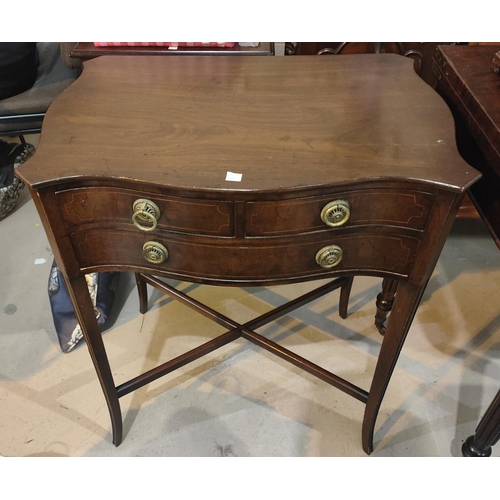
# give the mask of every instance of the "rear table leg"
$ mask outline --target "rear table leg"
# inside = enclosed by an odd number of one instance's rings
[[[381,335],[384,335],[386,328],[385,323],[388,315],[392,308],[398,284],[398,281],[385,278],[382,283],[382,291],[378,294],[376,302],[377,311],[375,318],[375,324]]]
[[[147,311],[148,307],[147,283],[141,278],[141,273],[135,273],[135,277],[138,291],[139,299],[139,305],[140,313],[144,315]]]
[[[354,277],[348,277],[346,282],[341,288],[340,294],[339,309],[339,314],[342,319],[347,319],[347,312],[349,300],[353,282]]]

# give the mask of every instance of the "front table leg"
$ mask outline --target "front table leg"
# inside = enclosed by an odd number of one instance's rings
[[[373,441],[374,427],[380,406],[407,334],[416,312],[427,283],[419,286],[403,281],[398,284],[397,292],[385,332],[373,378],[367,401],[362,428],[362,442],[364,451],[369,455],[373,450]]]
[[[123,432],[121,411],[116,389],[104,345],[101,332],[95,314],[94,307],[91,301],[85,276],[82,274],[71,280],[67,283],[67,288],[73,303],[78,307],[74,307],[80,325],[100,383],[106,400],[111,419],[113,438],[113,443],[117,446],[121,445]]]

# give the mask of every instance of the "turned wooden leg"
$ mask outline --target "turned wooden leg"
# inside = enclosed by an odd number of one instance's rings
[[[145,314],[148,308],[148,304],[147,285],[145,281],[141,279],[140,273],[135,273],[135,277],[138,291],[139,301],[139,308],[141,314]]]
[[[464,443],[462,447],[462,453],[464,457],[487,457],[491,455],[491,447],[497,443],[500,437],[500,391],[499,391],[483,416],[478,425],[474,435],[469,437]]]
[[[383,280],[381,293],[378,294],[376,302],[377,311],[375,318],[375,324],[380,334],[385,335],[385,324],[387,316],[392,308],[398,284],[398,281],[387,278]]]
[[[373,440],[374,428],[379,409],[401,350],[419,304],[426,285],[417,286],[406,282],[399,282],[398,292],[394,300],[394,306],[388,321],[367,401],[362,428],[362,442],[364,451],[369,455],[373,450]]]
[[[347,310],[351,291],[354,277],[348,277],[345,285],[341,286],[339,305],[339,314],[342,319],[347,319]]]
[[[85,276],[82,274],[70,280],[65,280],[69,295],[71,299],[91,357],[95,367],[107,404],[111,419],[113,439],[113,443],[117,446],[121,444],[123,435],[122,416],[116,389],[104,345],[101,332],[96,318],[94,308],[89,294]]]

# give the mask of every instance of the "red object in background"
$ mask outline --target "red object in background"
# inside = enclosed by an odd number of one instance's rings
[[[94,42],[94,46],[98,47],[119,46],[156,46],[179,47],[234,47],[236,44],[236,42]]]

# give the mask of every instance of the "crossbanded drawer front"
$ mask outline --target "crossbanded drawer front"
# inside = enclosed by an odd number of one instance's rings
[[[231,241],[226,242],[221,238],[211,242],[179,235],[172,235],[167,238],[156,238],[152,235],[145,235],[116,230],[77,231],[71,235],[73,246],[81,268],[89,270],[103,266],[126,266],[154,271],[159,270],[194,277],[226,280],[242,280],[265,281],[271,278],[281,279],[325,274],[338,271],[379,271],[391,273],[397,276],[407,276],[410,272],[414,257],[419,245],[419,239],[401,235],[368,234],[343,236],[327,238],[277,238],[271,243],[268,239]],[[324,269],[317,261],[317,253],[329,245],[339,246],[342,252],[342,259],[334,269]],[[151,264],[143,255],[143,247],[150,242],[157,243],[166,250],[167,259],[158,264]]]
[[[201,200],[188,198],[179,198],[132,190],[101,187],[90,187],[73,189],[61,191],[56,194],[62,216],[68,227],[73,228],[86,225],[111,225],[115,223],[129,223],[132,227],[133,208],[134,202],[142,198],[151,199],[160,209],[161,214],[157,223],[157,230],[171,230],[193,234],[221,236],[234,236],[234,206],[232,202],[222,201]]]
[[[431,193],[416,191],[405,191],[384,189],[341,192],[326,196],[277,201],[250,202],[246,203],[246,236],[273,236],[283,234],[292,234],[333,229],[321,219],[322,211],[329,203],[335,200],[347,202],[349,209],[348,220],[339,227],[349,227],[367,225],[383,225],[396,226],[420,230],[424,230],[434,197]]]

